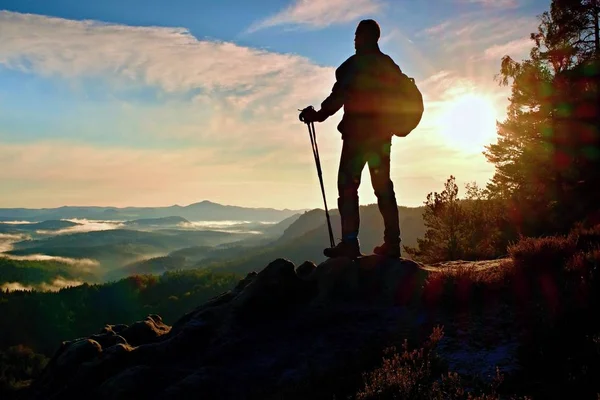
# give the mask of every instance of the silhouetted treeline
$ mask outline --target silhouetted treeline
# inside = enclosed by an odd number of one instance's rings
[[[218,295],[231,288],[239,281],[240,276],[229,273],[215,273],[204,270],[191,270],[179,272],[168,272],[160,276],[147,275],[133,276],[116,282],[99,285],[84,285],[55,292],[0,292],[0,350],[19,344],[30,348],[37,352],[50,355],[55,351],[63,340],[68,340],[87,335],[100,330],[105,324],[130,323],[144,318],[149,314],[155,313],[161,315],[166,323],[170,324],[187,312],[211,298]]]

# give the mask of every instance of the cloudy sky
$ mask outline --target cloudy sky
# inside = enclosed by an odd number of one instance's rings
[[[495,141],[494,120],[504,118],[508,90],[494,81],[503,54],[522,60],[532,46],[527,36],[537,28],[537,16],[550,6],[548,0],[219,0],[112,0],[96,1],[64,0],[0,0],[0,207],[52,207],[66,205],[144,206],[183,205],[207,199],[225,204],[287,208],[317,208],[322,202],[306,127],[297,121],[297,108],[318,104],[330,93],[336,67],[352,54],[355,25],[362,18],[375,18],[382,27],[381,50],[393,57],[405,73],[415,78],[426,98],[426,112],[420,127],[407,138],[394,138],[392,175],[400,205],[419,206],[429,191],[439,191],[446,178],[453,173],[461,184],[474,180],[483,186],[494,171],[481,154],[485,144]],[[342,112],[317,127],[328,200],[335,205],[335,182],[341,142],[336,126]],[[375,201],[366,170],[360,193],[363,205]]]

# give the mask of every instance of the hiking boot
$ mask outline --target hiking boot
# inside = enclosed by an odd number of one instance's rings
[[[327,258],[346,257],[353,259],[362,256],[360,251],[359,240],[353,241],[342,241],[333,248],[328,248],[324,249],[323,253]]]
[[[383,256],[391,258],[399,258],[401,257],[401,253],[400,244],[394,244],[384,243],[383,245],[375,247],[373,251],[375,255]]]

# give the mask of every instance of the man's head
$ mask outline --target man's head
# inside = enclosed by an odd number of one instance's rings
[[[380,37],[380,28],[377,22],[371,19],[366,20],[362,20],[358,25],[355,34],[355,49],[357,49],[374,46],[378,41]]]

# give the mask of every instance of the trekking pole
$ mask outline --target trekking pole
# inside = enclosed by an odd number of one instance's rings
[[[328,228],[330,243],[332,248],[335,247],[335,243],[331,223],[330,216],[328,210],[323,180],[320,159],[317,142],[316,135],[316,131],[314,126],[314,122],[305,122],[308,127],[311,144],[316,165],[317,169],[318,176],[320,183],[324,204]]]

